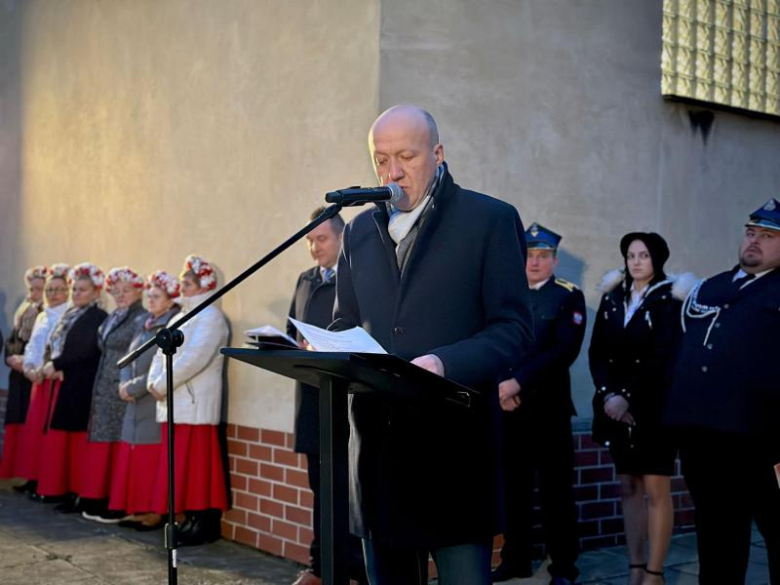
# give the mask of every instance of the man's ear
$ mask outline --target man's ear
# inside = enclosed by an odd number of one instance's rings
[[[438,143],[434,148],[434,154],[436,158],[437,166],[440,166],[444,161],[444,149],[442,144]]]

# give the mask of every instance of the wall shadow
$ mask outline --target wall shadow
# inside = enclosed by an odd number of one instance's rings
[[[587,355],[596,308],[586,306],[587,312],[586,316],[587,324],[585,336],[579,356],[570,369],[572,390],[572,395],[577,413],[575,424],[589,426],[589,421],[592,417],[591,399],[593,394],[593,386],[589,370]],[[559,262],[555,272],[556,276],[570,281],[582,289],[587,264],[583,259],[571,253],[562,247],[558,252]]]
[[[13,314],[18,304],[22,299],[23,254],[19,251],[21,216],[22,178],[22,73],[21,68],[23,0],[0,0],[0,330],[6,339],[12,327]],[[3,359],[0,369],[0,388],[7,388],[8,371]]]

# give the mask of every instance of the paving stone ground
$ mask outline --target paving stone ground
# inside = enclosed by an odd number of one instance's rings
[[[584,585],[625,585],[628,581],[628,554],[625,546],[602,549],[588,552],[580,556],[578,566],[581,572],[580,582]],[[697,585],[699,568],[697,555],[695,534],[687,534],[674,537],[666,560],[665,577],[667,585]],[[767,552],[762,538],[754,526],[749,565],[745,585],[769,585]],[[527,579],[515,579],[507,581],[507,585],[547,585],[549,578],[544,562],[537,570],[533,578]]]
[[[133,530],[90,522],[77,515],[65,515],[55,512],[52,505],[33,502],[12,490],[9,482],[0,481],[0,584],[5,585],[131,585],[159,585],[167,583],[166,553],[162,546],[162,532],[140,533]],[[179,549],[178,581],[183,585],[290,585],[300,569],[299,565],[238,544],[222,540],[209,545]],[[625,546],[584,553],[579,560],[582,585],[623,585],[627,582],[628,564]],[[666,579],[669,585],[693,585],[697,583],[698,568],[695,535],[675,536],[667,561]],[[747,585],[768,585],[767,553],[760,535],[754,530]],[[546,565],[541,564],[533,578],[508,581],[509,585],[547,585]]]
[[[54,505],[36,503],[10,489],[10,484],[0,482],[0,582],[4,585],[42,585],[47,584],[88,585],[155,585],[167,583],[167,556],[162,544],[162,531],[142,533],[112,525],[102,525],[84,519],[77,515],[64,515],[54,511]],[[251,548],[222,540],[212,544],[179,549],[178,581],[183,585],[279,585],[292,583],[300,568],[297,564],[265,554]]]

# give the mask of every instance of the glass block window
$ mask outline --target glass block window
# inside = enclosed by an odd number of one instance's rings
[[[667,97],[691,99],[780,117],[780,0],[663,0],[662,94]]]

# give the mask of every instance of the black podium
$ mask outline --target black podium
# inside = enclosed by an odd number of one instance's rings
[[[299,350],[271,350],[240,348],[224,348],[220,351],[227,356],[315,387],[320,387],[321,532],[322,578],[325,585],[345,585],[349,583],[348,568],[349,553],[348,538],[348,444],[347,399],[349,393],[373,392],[397,398],[443,400],[468,408],[477,397],[476,393],[468,388],[424,370],[396,356],[383,354],[314,352]]]

